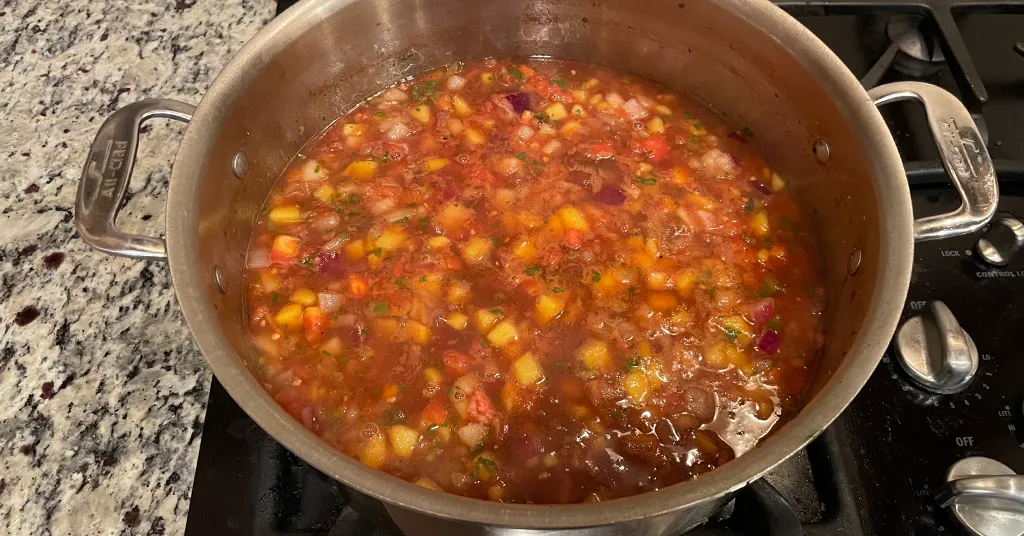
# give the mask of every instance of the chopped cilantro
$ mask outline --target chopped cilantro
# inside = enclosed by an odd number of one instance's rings
[[[750,213],[753,211],[754,207],[754,202],[753,198],[748,198],[747,202],[745,203],[744,208],[745,212]]]
[[[280,298],[280,296],[278,292],[272,292],[271,297],[272,304],[277,304]]]
[[[645,185],[653,185],[657,184],[657,179],[652,177],[650,178],[644,178],[638,179],[638,183]]]
[[[688,120],[692,120],[695,119],[695,116],[691,113],[687,111],[684,111],[683,114],[684,118]]]
[[[535,276],[539,274],[542,270],[541,266],[532,265],[525,268],[525,273],[529,276]]]
[[[729,343],[733,343],[737,340],[739,333],[736,329],[727,326],[722,328],[723,332],[725,333],[726,339]]]
[[[352,217],[358,216],[361,215],[361,210],[353,210],[348,213],[347,216]]]
[[[693,144],[698,144],[700,140],[700,139],[697,135],[693,134],[692,134],[690,138],[690,142]]]
[[[382,247],[378,247],[369,254],[375,255],[379,257],[382,256],[383,252]]]
[[[767,328],[772,331],[777,333],[781,331],[782,325],[780,319],[776,317],[767,323]]]
[[[541,112],[539,112],[534,114],[534,118],[538,121],[544,122],[548,121],[549,117],[547,113]]]
[[[372,305],[372,312],[378,315],[382,315],[386,313],[388,308],[387,303],[383,302],[377,302]]]
[[[504,315],[503,309],[496,307],[491,309],[490,310],[491,313],[497,315]]]
[[[565,369],[567,365],[565,359],[561,359],[556,361],[553,364],[554,370],[559,371]]]
[[[707,290],[709,297],[713,299],[717,296],[718,290],[716,287],[712,287]]]
[[[592,272],[591,277],[591,281],[595,283],[600,281],[601,279],[601,274],[597,271],[596,270]]]
[[[438,83],[436,80],[430,80],[423,84],[413,87],[411,91],[411,96],[414,101],[422,101],[434,96]]]
[[[694,131],[699,131],[703,130],[703,126],[698,122],[694,122],[696,123],[693,123],[692,128]]]
[[[782,218],[781,220],[780,218],[780,226],[785,229],[791,229],[795,223],[791,220],[786,218]]]
[[[395,222],[403,225],[409,222],[409,217],[407,216],[405,216],[401,218]]]
[[[321,169],[321,165],[317,164],[314,169],[314,173],[320,173]]]
[[[484,348],[488,348],[490,345],[489,341],[485,338],[481,340],[481,346]]]
[[[421,281],[419,282],[427,282],[428,279],[426,275],[422,275],[419,280]]]
[[[624,363],[626,371],[632,371],[640,366],[640,359],[636,357],[626,359]]]
[[[520,81],[525,81],[525,77],[521,71],[516,67],[512,67],[509,71],[510,76]]]
[[[399,277],[394,280],[394,284],[400,288],[406,288],[406,282],[404,277]]]
[[[358,195],[354,194],[350,194],[346,202],[350,204],[354,204],[359,202],[359,198]]]
[[[710,269],[704,269],[699,275],[697,279],[698,283],[703,283],[708,282],[711,278],[713,274]]]
[[[307,156],[302,153],[298,153],[297,156],[300,160],[306,160]]]
[[[516,157],[521,160],[526,160],[527,156],[528,155],[524,152],[521,152],[517,154]]]
[[[440,427],[440,425],[436,423],[431,423],[426,430],[426,433],[431,434],[435,433]]]
[[[780,288],[776,280],[770,275],[766,274],[763,280],[763,288],[755,295],[759,298],[770,297],[780,290]]]
[[[742,129],[742,131],[743,135],[749,138],[753,137],[754,136],[754,132],[749,128],[751,127],[747,126]]]
[[[361,336],[367,336],[369,332],[368,331],[366,328],[362,327],[361,327],[359,328],[358,329],[358,334]]]
[[[562,89],[567,89],[568,85],[567,81],[566,81],[559,76],[557,75],[551,79],[552,82]]]
[[[559,287],[554,287],[553,290],[554,293],[563,293],[564,291],[565,290]]]
[[[379,111],[375,113],[376,118],[377,117],[384,117],[385,115],[385,113],[381,111]]]
[[[331,357],[332,355],[331,353],[326,350],[321,350],[321,353],[326,356]]]

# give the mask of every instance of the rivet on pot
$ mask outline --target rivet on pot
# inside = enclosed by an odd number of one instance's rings
[[[813,142],[812,151],[816,160],[820,164],[826,164],[830,157],[830,148],[828,142],[822,138],[818,138]]]
[[[226,293],[227,284],[224,278],[223,272],[219,266],[215,266],[214,271],[215,281],[219,289],[222,293]]]
[[[854,248],[850,256],[848,266],[848,271],[849,275],[853,276],[858,272],[861,265],[862,259],[862,251],[858,248]]]
[[[244,152],[240,151],[235,154],[232,160],[232,169],[236,177],[240,179],[243,178],[248,166],[248,161],[247,156]]]

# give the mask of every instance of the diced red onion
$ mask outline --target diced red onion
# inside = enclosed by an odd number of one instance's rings
[[[411,130],[403,123],[399,122],[395,122],[393,126],[387,131],[386,136],[389,140],[398,140],[403,138],[411,134]]]
[[[771,354],[775,353],[779,350],[781,343],[781,339],[775,331],[767,330],[761,337],[757,345],[757,347],[760,351]]]
[[[451,75],[447,81],[446,86],[450,90],[460,90],[466,85],[467,81],[466,79],[458,75]]]
[[[765,195],[771,195],[772,191],[769,187],[758,180],[752,182],[753,187],[761,193]]]
[[[338,310],[341,305],[341,296],[333,293],[318,293],[318,303],[322,312],[327,313],[332,313]]]
[[[754,303],[750,307],[750,314],[752,319],[757,326],[763,325],[771,321],[775,316],[774,299],[769,297],[768,298],[764,298]]]
[[[531,107],[531,98],[529,94],[521,92],[522,93],[514,93],[506,96],[505,99],[512,107],[515,113],[521,113],[525,110],[529,110]]]
[[[646,108],[634,98],[624,103],[622,107],[631,120],[636,120],[646,118],[649,114]]]
[[[513,104],[506,98],[495,97],[492,100],[499,108],[503,110],[508,118],[514,118],[517,113]]]
[[[623,112],[633,120],[642,119],[647,117],[647,109],[642,106],[636,98],[632,98],[627,100],[625,105],[623,105]]]
[[[325,212],[317,216],[311,221],[314,228],[322,232],[327,231],[336,227],[340,224],[340,218],[336,212],[330,211],[332,212]]]
[[[651,99],[642,95],[638,95],[634,98],[642,105],[648,109],[655,107],[657,103]]]
[[[318,271],[321,276],[339,276],[343,274],[344,268],[340,254],[334,251],[321,251],[315,256],[315,261]]]
[[[269,248],[262,246],[255,246],[250,248],[247,256],[246,265],[246,269],[260,269],[268,267],[270,265]]]
[[[616,206],[623,204],[627,197],[622,191],[621,189],[613,185],[605,185],[595,194],[595,198],[598,202],[609,205]]]

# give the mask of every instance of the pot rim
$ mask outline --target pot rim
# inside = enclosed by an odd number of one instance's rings
[[[701,477],[643,494],[603,502],[563,505],[526,505],[498,503],[431,491],[367,466],[328,445],[285,412],[253,378],[223,335],[210,320],[212,305],[201,290],[213,275],[201,273],[193,230],[197,228],[197,216],[191,208],[198,191],[198,181],[217,135],[234,99],[280,50],[333,12],[359,0],[328,2],[301,0],[258,32],[227,64],[200,103],[176,155],[168,194],[167,247],[172,279],[182,312],[195,340],[219,381],[244,411],[269,434],[308,463],[346,485],[390,504],[444,518],[491,525],[530,528],[565,528],[599,526],[656,516],[714,499],[742,488],[806,445],[837,418],[870,377],[894,333],[909,286],[913,257],[912,213],[909,189],[895,143],[874,103],[850,71],[826,45],[800,23],[767,0],[717,0],[721,6],[773,36],[830,89],[875,157],[873,177],[882,223],[880,227],[879,271],[864,323],[843,362],[814,399],[787,424],[752,451]]]

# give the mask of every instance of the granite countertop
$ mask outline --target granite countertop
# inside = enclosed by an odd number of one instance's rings
[[[0,150],[6,161],[0,169],[0,401],[0,535],[182,534],[184,530],[211,375],[190,337],[175,300],[166,263],[118,259],[92,251],[76,235],[73,222],[75,194],[89,143],[105,117],[128,102],[149,97],[165,97],[196,103],[231,56],[274,15],[274,3],[268,0],[184,0],[119,2],[104,0],[5,0],[0,7]],[[118,221],[126,231],[162,235],[164,203],[171,164],[183,127],[158,120],[143,138],[128,205]]]

